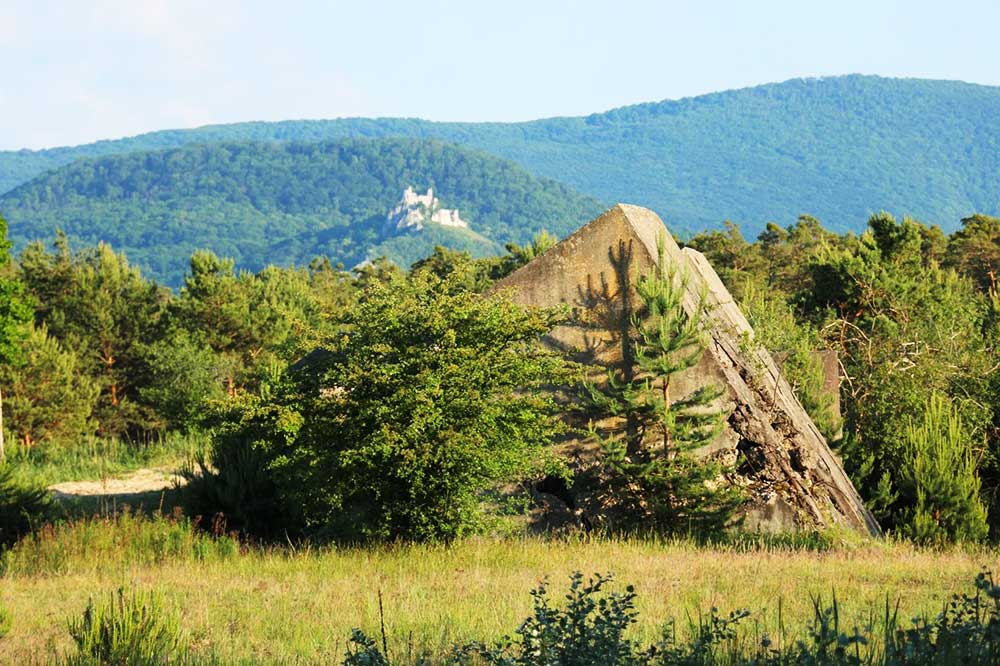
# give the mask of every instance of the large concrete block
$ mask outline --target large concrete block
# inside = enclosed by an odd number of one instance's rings
[[[722,435],[702,452],[734,462],[736,473],[726,481],[742,485],[749,497],[742,526],[750,530],[777,531],[842,526],[867,534],[881,534],[878,526],[826,442],[797,399],[771,355],[754,342],[752,328],[705,257],[692,249],[678,247],[655,212],[639,207],[620,203],[499,283],[492,290],[508,292],[513,301],[530,306],[567,306],[572,314],[568,322],[553,331],[547,342],[580,362],[601,365],[621,363],[622,336],[628,334],[628,316],[638,298],[633,288],[638,276],[653,271],[659,259],[658,243],[663,245],[663,258],[689,277],[685,307],[690,313],[699,306],[703,293],[709,307],[706,320],[708,347],[701,363],[673,381],[679,398],[710,381],[722,387],[729,417]],[[578,457],[587,450],[586,442],[569,441],[563,447]]]

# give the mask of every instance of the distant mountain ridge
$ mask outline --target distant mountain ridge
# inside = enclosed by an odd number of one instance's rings
[[[812,213],[834,230],[861,230],[869,213],[883,209],[951,228],[972,211],[1000,214],[1000,88],[956,82],[853,75],[815,79],[800,79],[676,100],[634,105],[584,117],[553,118],[522,123],[440,123],[411,119],[352,119],[242,123],[185,130],[169,130],[71,148],[0,153],[0,192],[79,158],[202,143],[241,141],[307,141],[386,136],[435,138],[475,148],[517,162],[533,173],[554,178],[601,200],[639,203],[655,209],[674,230],[684,233],[717,226],[727,218],[741,223],[751,234],[769,221],[790,224],[799,213]]]
[[[303,265],[322,254],[349,267],[370,258],[385,256],[404,267],[429,254],[439,244],[480,256],[502,254],[505,242],[525,243],[541,230],[564,236],[602,209],[602,204],[552,180],[534,176],[515,163],[480,152],[432,140],[386,138],[304,143],[247,142],[191,145],[172,149],[84,159],[44,174],[0,197],[0,214],[8,219],[11,238],[19,248],[34,240],[49,242],[61,228],[76,246],[109,242],[152,276],[171,285],[178,286],[195,249],[208,249],[235,260],[237,267],[256,270],[270,263]],[[419,225],[388,225],[388,218],[410,187],[423,191],[433,188],[431,207]]]

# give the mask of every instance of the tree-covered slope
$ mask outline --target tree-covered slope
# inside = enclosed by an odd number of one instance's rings
[[[869,213],[882,209],[909,214],[950,229],[971,212],[1000,213],[1000,88],[945,81],[852,76],[796,80],[678,100],[632,106],[586,117],[549,119],[522,123],[440,123],[403,119],[357,119],[245,123],[152,133],[133,138],[44,151],[0,152],[0,191],[80,157],[167,147],[196,142],[314,140],[358,136],[434,137],[477,148],[517,161],[535,174],[553,177],[601,200],[637,203],[655,208],[675,230],[695,230],[718,225],[724,219],[734,219],[753,232],[771,219],[787,224],[803,211],[818,216],[833,230],[862,229]]]
[[[513,162],[432,140],[396,139],[350,139],[337,142],[301,143],[250,142],[210,144],[82,160],[42,175],[0,197],[0,214],[9,220],[11,238],[20,246],[34,239],[50,240],[59,228],[80,245],[108,241],[157,278],[177,285],[193,250],[206,248],[234,259],[239,267],[254,269],[269,263],[304,263],[322,253],[349,266],[382,253],[404,266],[430,252],[436,243],[478,254],[501,253],[503,242],[525,242],[542,229],[564,236],[601,209],[599,203],[557,182],[533,176]],[[417,233],[385,228],[386,215],[409,185],[421,190],[431,186],[444,205],[459,210],[471,229],[430,226]]]

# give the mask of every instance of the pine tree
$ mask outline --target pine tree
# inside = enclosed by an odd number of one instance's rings
[[[0,377],[7,388],[5,405],[8,431],[15,435],[21,449],[27,451],[40,444],[51,442],[67,443],[82,435],[93,434],[96,425],[92,418],[100,390],[100,384],[81,371],[79,359],[73,352],[63,348],[56,339],[50,336],[44,326],[32,327],[24,344],[23,364],[0,368]]]
[[[928,403],[921,421],[910,419],[904,433],[908,461],[900,475],[900,491],[908,505],[901,531],[920,543],[944,543],[952,541],[982,541],[988,534],[987,511],[980,498],[981,481],[978,475],[977,462],[972,446],[972,437],[964,425],[959,411],[946,396],[934,393]]]
[[[153,430],[156,420],[138,400],[138,387],[142,372],[141,346],[157,337],[165,304],[170,298],[169,292],[144,277],[124,256],[103,243],[76,252],[72,251],[66,235],[57,235],[54,253],[48,253],[40,242],[29,245],[20,256],[19,269],[28,291],[38,302],[37,318],[64,349],[72,350],[79,361],[79,371],[102,385],[95,414],[100,434],[107,436],[138,436]]]
[[[24,283],[8,275],[11,263],[10,250],[12,244],[7,238],[7,222],[0,216],[0,364],[7,366],[17,364],[21,358],[21,348],[27,332],[27,325],[33,314],[29,299],[25,295]],[[6,458],[3,417],[3,394],[6,387],[0,387],[0,464]]]
[[[705,385],[682,397],[677,397],[672,384],[678,374],[697,365],[705,352],[704,320],[707,309],[705,294],[701,294],[692,314],[688,314],[683,303],[689,292],[688,276],[667,263],[661,238],[658,265],[652,273],[641,277],[635,285],[640,307],[631,313],[627,283],[623,291],[623,317],[628,318],[622,334],[622,365],[608,369],[604,385],[586,384],[588,409],[599,418],[615,417],[624,426],[603,434],[591,424],[590,433],[602,446],[604,468],[608,476],[607,499],[623,518],[623,524],[669,532],[713,532],[727,524],[740,499],[737,489],[717,482],[725,471],[720,463],[699,456],[696,452],[719,435],[727,414],[717,406],[723,391],[716,385]]]

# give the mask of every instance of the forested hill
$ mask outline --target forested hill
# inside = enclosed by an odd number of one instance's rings
[[[716,226],[724,219],[736,220],[753,233],[771,219],[786,225],[803,211],[815,215],[834,231],[861,230],[869,213],[882,209],[909,214],[951,230],[972,211],[1000,214],[1000,89],[957,82],[853,76],[798,80],[671,101],[632,106],[586,117],[549,119],[522,123],[434,123],[420,120],[362,119],[244,123],[156,133],[73,148],[0,153],[0,192],[80,157],[162,148],[190,143],[244,140],[325,140],[353,136],[397,136],[434,137],[477,148],[518,162],[534,173],[555,178],[602,200],[639,203],[655,208],[675,230],[695,230]]]
[[[299,143],[219,143],[82,160],[43,175],[0,197],[0,213],[10,223],[10,235],[19,248],[35,238],[51,241],[57,228],[64,230],[76,245],[107,241],[158,280],[178,285],[194,249],[208,249],[234,260],[240,268],[256,269],[268,264],[306,263],[321,253],[348,266],[382,254],[405,267],[440,244],[481,255],[502,253],[504,242],[525,242],[542,229],[563,236],[602,209],[600,203],[552,180],[534,177],[516,163],[433,140],[399,139],[350,139],[337,142]],[[386,216],[409,185],[421,191],[432,186],[444,207],[458,209],[471,228],[449,228],[431,224],[421,231],[386,229]]]

